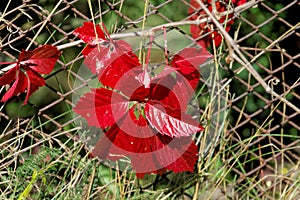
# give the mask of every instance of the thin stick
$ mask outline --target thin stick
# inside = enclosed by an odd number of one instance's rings
[[[253,67],[250,63],[245,57],[239,49],[236,43],[227,32],[214,16],[206,7],[200,0],[197,0],[197,2],[206,13],[216,26],[222,34],[224,36],[225,40],[228,44],[229,47],[230,45],[233,49],[229,48],[229,52],[230,56],[246,68],[259,83],[260,83],[267,93],[271,94],[277,98],[281,101],[285,103],[293,109],[299,114],[300,114],[300,109],[286,99],[279,95],[269,87],[269,86],[258,73]]]
[[[64,0],[60,0],[53,9],[49,15],[44,21],[44,22],[40,28],[37,32],[34,37],[31,41],[29,45],[27,46],[26,50],[28,51],[30,47],[38,36],[47,23],[49,20],[50,22],[50,19],[58,7],[62,2]]]
[[[259,53],[254,57],[252,58],[250,62],[254,62],[254,61],[268,50],[270,51],[269,48],[271,48],[277,44],[287,35],[294,30],[298,28],[299,28],[300,24],[300,22],[299,22],[294,26],[292,27],[286,32],[274,41]]]
[[[164,28],[174,27],[188,25],[197,25],[197,26],[203,23],[209,22],[211,20],[208,18],[201,18],[203,19],[193,20],[188,20],[168,23],[156,26],[147,30],[125,33],[113,34],[111,35],[111,39],[116,39],[141,36],[147,37],[154,36],[156,30],[157,31],[161,30]],[[247,9],[251,7],[257,3],[257,1],[253,0],[251,1],[246,3],[233,9],[233,8],[230,9],[223,12],[218,13],[218,16],[222,17],[232,13],[238,12],[242,12]],[[56,47],[60,50],[71,47],[76,46],[82,43],[84,43],[81,39],[76,41],[65,44]]]
[[[167,27],[173,27],[187,25],[198,25],[202,23],[207,22],[208,19],[206,18],[203,19],[197,20],[191,20],[176,22],[169,23],[157,26],[147,30],[141,31],[132,32],[115,34],[110,35],[111,39],[117,39],[124,38],[135,37],[139,36],[146,37],[154,36],[156,31],[163,29],[163,27],[169,28]],[[78,40],[65,44],[57,46],[58,50],[60,50],[68,48],[79,45],[79,44],[84,43],[82,40]]]
[[[167,40],[167,32],[165,27],[163,28],[164,32],[164,49],[165,63],[167,67],[168,65],[168,55]]]

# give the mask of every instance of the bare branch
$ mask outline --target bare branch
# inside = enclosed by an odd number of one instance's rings
[[[175,27],[187,25],[200,25],[201,23],[210,22],[210,18],[206,17],[201,19],[195,20],[190,20],[175,22],[163,24],[143,31],[131,32],[125,33],[113,34],[110,36],[112,39],[116,39],[141,36],[147,37],[154,36],[155,32],[156,31],[164,29],[162,28]],[[219,18],[220,17],[225,16],[229,14],[242,12],[247,9],[253,6],[258,2],[254,0],[251,1],[246,3],[242,5],[235,8],[232,8],[226,11],[218,13]],[[84,43],[81,39],[76,41],[65,44],[56,47],[60,50],[67,48],[74,47],[72,46],[77,46],[82,43]]]
[[[208,10],[202,1],[198,0],[197,1],[197,2],[210,18],[222,34],[228,44],[229,48],[231,45],[232,49],[230,47],[229,50],[230,56],[246,68],[252,75],[262,86],[265,90],[268,93],[274,96],[280,100],[281,101],[285,103],[293,109],[298,113],[300,114],[300,109],[283,97],[279,95],[273,90],[270,87],[263,79],[253,67],[250,62],[246,59],[242,52],[239,49],[236,43],[223,27],[218,21],[214,15]],[[252,1],[250,2],[254,2],[256,1]]]

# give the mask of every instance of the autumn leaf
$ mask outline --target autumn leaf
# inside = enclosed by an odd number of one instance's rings
[[[176,172],[193,171],[198,157],[197,147],[190,136],[204,129],[199,123],[186,113],[188,104],[195,91],[200,78],[199,66],[212,57],[204,48],[186,48],[173,57],[170,66],[166,66],[160,73],[154,75],[141,66],[137,57],[132,51],[129,44],[121,40],[116,41],[104,39],[94,46],[89,45],[91,41],[95,42],[95,38],[91,33],[95,29],[94,25],[84,25],[86,29],[94,29],[89,31],[80,31],[80,37],[84,39],[84,34],[88,34],[85,40],[92,49],[86,56],[84,63],[98,78],[102,87],[92,90],[81,97],[74,108],[75,112],[85,118],[89,125],[101,128],[105,134],[97,142],[91,154],[92,156],[113,161],[126,157],[131,160],[131,164],[138,177],[142,178],[145,174],[153,173],[160,174],[168,170]]]
[[[138,178],[142,178],[146,174],[153,173],[160,174],[167,170],[171,170],[177,173],[179,172],[188,171],[192,172],[197,159],[198,152],[197,147],[191,139],[192,138],[187,137],[179,139],[174,139],[160,134],[156,134],[147,125],[147,121],[141,116],[138,118],[132,119],[133,113],[133,109],[130,109],[129,113],[101,137],[92,152],[92,155],[101,159],[109,159],[113,161],[117,160],[126,156],[130,158],[132,166],[135,170]],[[123,130],[131,130],[130,132]],[[116,125],[120,123],[120,126]],[[133,119],[133,123],[131,123]]]
[[[197,40],[198,44],[205,48],[205,49],[211,45],[213,41],[217,47],[220,45],[223,39],[221,34],[218,31],[215,25],[211,22],[204,22],[199,25],[191,25],[191,26],[190,30],[193,38]],[[192,20],[196,20],[200,17],[206,18],[205,17],[207,16],[205,11],[201,9],[200,5],[198,4],[196,0],[191,0],[190,3],[189,12],[188,10],[189,15],[191,15],[190,19]],[[229,32],[230,29],[234,22],[233,18],[233,14],[228,14],[228,16],[223,16],[218,19],[219,23],[223,24],[221,23],[227,22],[224,26],[226,31]],[[215,1],[216,10],[219,12],[223,12],[228,10],[229,3],[230,1],[228,0],[224,0],[226,1]],[[232,0],[230,5],[238,6],[243,4],[246,3],[246,0]],[[202,2],[206,4],[208,10],[212,12],[212,1],[210,0],[202,0]],[[209,35],[204,37],[205,38],[197,39],[201,36],[206,34],[209,33]]]
[[[82,27],[77,28],[73,33],[85,42],[87,43],[87,46],[83,52],[82,52],[85,57],[84,63],[93,73],[98,75],[98,78],[101,83],[107,86],[114,87],[120,78],[127,72],[131,69],[135,67],[140,65],[139,61],[136,55],[133,53],[129,44],[122,40],[115,41],[106,39],[104,34],[99,25],[95,25],[91,22],[85,22]]]
[[[246,0],[231,0],[232,2],[235,6],[239,6],[246,3],[248,1]]]
[[[147,103],[145,109],[145,113],[147,121],[159,132],[163,135],[167,135],[170,137],[176,137],[189,136],[197,132],[203,131],[203,127],[201,126],[188,115],[184,114],[186,113],[181,113],[181,110],[173,110],[167,107],[151,102],[152,103]]]
[[[24,92],[27,87],[27,92],[25,100],[23,104],[24,106],[28,100],[32,93],[36,91],[41,86],[45,85],[45,79],[39,74],[48,74],[52,71],[57,60],[61,54],[57,49],[57,48],[51,45],[44,45],[31,51],[22,50],[21,54],[20,54],[17,62],[13,63],[15,66],[5,73],[0,79],[0,85],[13,84],[10,88],[2,98],[0,102],[4,102],[12,97],[17,95],[20,93]]]
[[[90,92],[85,94],[77,103],[73,110],[80,115],[84,117],[90,126],[100,127],[100,128],[104,129],[111,126],[117,122],[120,118],[124,116],[128,108],[130,102],[124,97],[118,93],[104,88],[98,88],[100,89],[95,89]]]
[[[107,129],[104,136],[98,141],[92,152],[92,156],[115,161],[125,156],[131,159],[131,163],[136,172],[138,177],[142,177],[148,173],[161,173],[166,170],[170,169],[176,172],[191,171],[197,159],[197,148],[189,136],[195,133],[203,130],[203,128],[180,108],[180,102],[173,93],[172,87],[176,86],[176,79],[169,74],[165,75],[174,78],[174,85],[169,88],[158,85],[164,80],[169,80],[162,76],[160,81],[156,77],[153,82],[150,81],[149,88],[143,85],[144,82],[138,80],[137,77],[141,77],[143,70],[133,70],[126,79],[121,79],[120,86],[112,89],[101,88],[91,91],[80,98],[74,109],[74,111],[85,118],[89,125]],[[172,147],[167,144],[176,139],[186,138],[181,141],[188,140],[191,144],[187,146],[176,145]],[[154,102],[159,102],[163,109],[159,110]],[[139,163],[143,162],[150,163],[146,166]],[[121,95],[133,92],[131,96]],[[184,151],[191,148],[190,153]],[[135,90],[130,91],[130,88],[138,88]],[[168,156],[172,156],[168,159],[163,159]],[[169,159],[169,163],[165,162]]]
[[[101,41],[105,40],[105,35],[100,26],[95,24],[91,22],[84,22],[83,26],[78,28],[74,30],[73,34],[78,37],[86,43],[88,44],[84,49],[82,52],[82,54],[86,57]]]
[[[171,66],[175,68],[189,83],[192,88],[195,89],[200,79],[200,73],[199,66],[204,63],[213,58],[213,56],[204,48],[186,48],[181,51],[175,55],[171,62]]]
[[[98,75],[98,78],[101,83],[107,86],[114,88],[120,78],[130,70],[140,65],[139,61],[136,55],[132,53],[130,45],[124,41],[120,40],[121,41],[113,41],[104,45],[100,45],[99,48],[100,49],[96,48],[89,53],[84,62],[84,63],[93,73]]]
[[[180,123],[181,118],[179,117],[185,116],[186,120],[188,118],[185,114],[186,110],[186,101],[181,105],[180,101],[183,99],[177,99],[181,94],[177,95],[173,93],[173,89],[176,85],[176,79],[169,75],[168,76],[173,78],[174,85],[169,85],[170,88],[163,86],[161,82],[156,79],[154,83],[150,83],[150,88],[144,87],[136,78],[139,74],[134,75],[123,80],[119,83],[120,87],[117,87],[113,90],[102,88],[96,89],[80,98],[74,110],[77,113],[84,117],[90,125],[99,127],[103,129],[110,126],[123,116],[124,116],[129,108],[129,105],[138,104],[142,107],[145,105],[145,109],[147,120],[160,131],[167,129],[171,129],[170,133],[165,131],[161,133],[173,137],[188,136],[203,129],[198,127],[198,123],[190,119],[189,122],[184,122]],[[159,102],[160,104],[165,110],[161,111],[156,109],[153,102]],[[166,120],[167,123],[164,129],[160,128],[161,120]],[[124,96],[119,93],[128,94],[132,92],[132,96]],[[191,122],[193,125],[187,125]],[[154,115],[158,112],[158,116]],[[169,112],[164,114],[163,112]],[[175,124],[176,128],[173,127]],[[165,80],[164,77],[161,78]]]
[[[49,45],[44,45],[42,46],[37,48],[32,51],[27,51],[23,50],[19,57],[18,61],[17,63],[21,66],[29,67],[32,70],[41,74],[49,74],[53,69],[56,62],[60,56],[61,54],[55,46]]]

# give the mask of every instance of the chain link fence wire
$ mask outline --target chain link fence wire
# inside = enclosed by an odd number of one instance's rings
[[[102,0],[96,1],[74,0],[52,0],[48,1],[40,0],[19,0],[9,1],[1,1],[0,18],[0,61],[15,61],[21,50],[28,48],[32,49],[43,44],[51,44],[59,47],[63,54],[57,63],[53,72],[45,77],[46,85],[33,94],[26,106],[21,106],[26,94],[21,94],[5,103],[0,103],[0,149],[13,149],[20,152],[28,151],[44,142],[54,145],[50,140],[58,144],[69,138],[73,138],[78,128],[73,124],[80,116],[73,118],[72,109],[73,105],[72,94],[87,84],[87,80],[76,73],[83,61],[81,51],[84,45],[75,42],[79,40],[71,33],[86,21],[103,22],[112,36],[121,33],[126,33],[141,29],[145,17],[145,27],[153,27],[165,24],[189,20],[188,10],[191,3],[187,0],[159,0],[139,1],[129,0],[114,1]],[[212,50],[222,78],[221,82],[228,90],[229,100],[224,99],[227,105],[229,112],[226,119],[226,126],[223,130],[222,137],[213,149],[226,151],[221,161],[231,170],[230,174],[235,177],[241,192],[248,187],[257,188],[255,198],[273,199],[266,190],[280,190],[289,193],[300,193],[299,189],[285,190],[288,185],[299,185],[300,135],[300,113],[285,103],[279,98],[265,91],[263,87],[244,66],[237,62],[226,62],[229,52],[225,44],[216,51]],[[249,6],[234,12],[236,20],[229,33],[239,49],[251,65],[269,87],[279,95],[299,109],[300,101],[300,51],[299,13],[300,8],[298,0],[285,1],[255,0],[250,2]],[[168,27],[167,32],[174,31],[182,38],[193,39],[190,34],[190,25]],[[0,172],[4,169],[6,163],[13,163],[18,155],[6,157],[3,151],[0,155]],[[4,141],[24,137],[29,140],[15,141],[10,144]],[[4,86],[0,91],[2,96],[8,88]],[[173,37],[171,42],[178,43],[182,42]],[[82,83],[74,87],[74,79]],[[148,5],[147,10],[143,10],[146,2]],[[268,187],[259,187],[262,183]],[[204,113],[205,103],[202,107]]]

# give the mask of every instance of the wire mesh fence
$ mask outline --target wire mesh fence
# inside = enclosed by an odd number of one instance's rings
[[[230,40],[225,37],[220,48],[209,47],[221,77],[220,84],[227,90],[227,97],[223,101],[228,112],[223,127],[220,127],[221,136],[209,150],[215,152],[220,151],[225,152],[220,159],[236,182],[236,189],[232,190],[235,186],[226,186],[211,198],[245,198],[244,190],[251,194],[253,199],[259,198],[270,199],[279,198],[273,191],[279,191],[295,199],[300,193],[299,185],[300,127],[300,110],[299,80],[300,68],[299,57],[300,40],[298,11],[299,1],[270,1],[252,0],[233,9],[235,22],[229,32]],[[0,11],[0,58],[2,62],[16,60],[22,49],[32,49],[43,44],[52,44],[62,50],[62,55],[51,74],[45,76],[46,84],[31,96],[26,106],[21,106],[26,94],[21,94],[0,105],[0,150],[0,191],[9,194],[3,177],[8,173],[6,168],[26,160],[22,153],[29,152],[43,144],[50,146],[59,145],[67,152],[69,148],[65,141],[71,140],[78,141],[77,132],[80,128],[74,122],[81,117],[73,115],[72,108],[74,104],[72,96],[89,81],[78,73],[84,59],[81,52],[83,46],[73,34],[74,29],[89,21],[104,23],[112,37],[126,39],[126,34],[138,32],[144,27],[166,27],[168,43],[177,44],[175,50],[194,44],[211,33],[204,34],[195,39],[190,34],[190,24],[184,22],[189,21],[194,14],[201,11],[201,6],[194,12],[189,12],[190,2],[185,0],[152,0],[138,1],[128,0],[114,1],[54,0],[50,1],[20,0],[17,1],[5,1]],[[236,51],[235,57],[230,53],[237,47],[247,62],[236,62],[237,58],[242,59]],[[8,90],[4,85],[1,89],[1,96]],[[204,115],[207,101],[200,108]],[[166,176],[158,180],[165,181],[172,181]],[[253,71],[257,72],[261,80],[257,79]],[[207,81],[201,78],[200,82],[204,83]],[[157,45],[163,51],[165,47]],[[202,162],[206,162],[208,158],[203,158]],[[78,81],[75,88],[74,80]],[[272,92],[266,91],[267,86]],[[226,26],[225,22],[219,25]],[[186,44],[185,40],[192,41]]]

